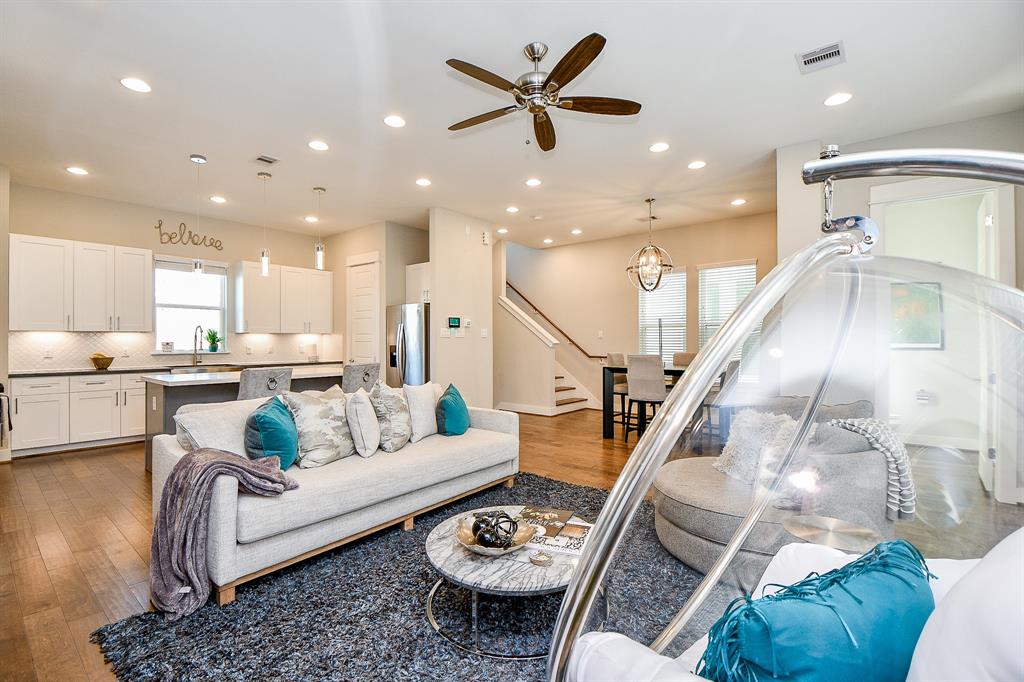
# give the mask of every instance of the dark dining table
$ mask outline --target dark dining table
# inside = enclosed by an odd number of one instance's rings
[[[614,374],[626,374],[627,368],[623,366],[607,366],[603,367],[602,405],[602,422],[603,438],[609,439],[614,437]],[[667,363],[664,366],[664,372],[666,376],[679,377],[684,374],[686,367]],[[642,432],[646,427],[646,410],[640,410],[639,419],[639,425]]]

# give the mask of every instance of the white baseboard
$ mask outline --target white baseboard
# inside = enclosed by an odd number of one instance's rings
[[[519,412],[544,416],[553,416],[555,413],[554,407],[504,402],[497,403],[497,409],[515,412]]]
[[[36,455],[94,449],[94,448],[125,444],[145,441],[145,435],[108,439],[35,448],[22,449],[11,452],[12,458],[15,459]]]
[[[897,432],[897,435],[904,444],[908,446],[913,445],[926,447],[949,448],[964,450],[978,450],[979,442],[971,438],[943,436],[917,433],[909,433],[911,434]]]

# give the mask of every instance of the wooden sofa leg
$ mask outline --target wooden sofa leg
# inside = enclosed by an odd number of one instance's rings
[[[403,521],[402,527],[404,531],[413,531],[415,527],[415,516],[410,516]]]
[[[515,477],[513,476],[505,480],[504,485],[504,487],[509,488],[513,488],[515,484]]]
[[[216,599],[218,606],[222,607],[232,603],[235,599],[235,587],[230,585],[223,587],[217,587]]]

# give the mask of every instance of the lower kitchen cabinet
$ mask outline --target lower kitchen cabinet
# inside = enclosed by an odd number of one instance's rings
[[[122,398],[120,409],[120,435],[124,437],[129,436],[144,435],[146,430],[146,415],[145,408],[146,392],[144,388],[121,390]]]
[[[61,445],[69,443],[69,394],[51,394],[15,396],[13,420],[15,427],[11,432],[11,444],[13,450]]]
[[[116,438],[121,436],[121,390],[105,390],[74,393],[70,393],[70,443]]]

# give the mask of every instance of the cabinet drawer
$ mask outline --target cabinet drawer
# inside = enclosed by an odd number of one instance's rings
[[[65,393],[69,391],[69,381],[68,377],[49,377],[41,376],[39,377],[30,377],[14,378],[11,383],[12,385],[12,395],[17,396],[26,396]]]
[[[145,383],[141,378],[147,373],[140,373],[136,374],[120,374],[120,389],[128,389],[145,388]],[[159,369],[149,373],[160,373]]]
[[[120,389],[120,377],[117,375],[85,375],[70,377],[70,392],[85,392],[111,390],[116,390]]]

